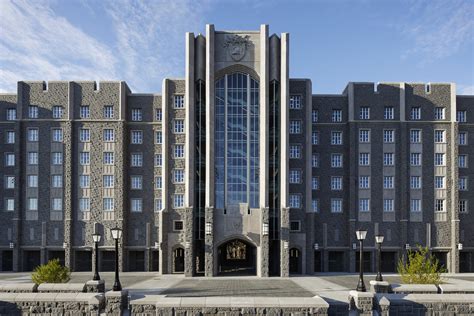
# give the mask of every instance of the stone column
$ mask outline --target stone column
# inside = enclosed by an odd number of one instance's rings
[[[268,230],[266,236],[261,232],[260,245],[260,258],[259,277],[268,277],[269,275],[269,233]],[[269,228],[269,208],[261,208],[261,225],[260,229],[262,230],[264,225],[268,225]]]
[[[289,220],[289,216],[290,208],[281,208],[280,217],[281,224],[280,230],[281,228],[280,235],[281,243],[280,248],[281,246],[280,255],[280,277],[288,277],[289,275]]]
[[[457,158],[459,153],[457,143],[458,145],[458,125],[456,115],[456,85],[453,83],[450,90],[451,94],[450,115],[450,141],[448,144],[450,159],[448,160],[450,163],[448,169],[450,181],[449,190],[451,205],[450,204],[451,214],[451,234],[450,238],[451,242],[450,261],[448,264],[449,272],[454,273],[459,273],[460,263],[458,244],[460,240],[459,229],[459,217],[458,202],[459,198],[458,191],[458,185],[459,171],[457,162]]]
[[[74,89],[73,82],[68,82],[68,103],[67,108],[68,122],[65,123],[64,136],[64,173],[64,237],[63,241],[66,246],[64,249],[65,266],[72,269],[73,265],[72,258],[72,248],[73,212],[73,208],[75,204],[74,196],[73,177],[74,174],[73,169],[73,158],[76,152],[74,149],[74,126],[73,122],[74,118]]]
[[[214,240],[213,236],[214,234],[214,230],[213,215],[214,209],[206,207],[205,212],[205,226],[210,225],[212,229],[209,234],[206,227],[205,230],[205,259],[204,268],[206,277],[210,277],[215,275],[214,258]]]
[[[192,277],[194,273],[194,254],[193,229],[194,225],[193,216],[193,207],[187,207],[184,212],[184,225],[185,223],[184,230],[185,228],[184,234],[185,256],[185,261],[184,274],[188,277]]]

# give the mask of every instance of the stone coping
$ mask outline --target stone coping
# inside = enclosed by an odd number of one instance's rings
[[[38,286],[37,291],[40,292],[84,292],[85,288],[85,283],[43,283]]]
[[[391,284],[391,286],[393,293],[402,293],[406,294],[415,293],[424,293],[428,294],[433,293],[435,294],[438,293],[438,288],[436,285],[432,284]]]
[[[427,303],[468,303],[472,304],[474,301],[474,294],[376,294],[376,296],[379,300],[386,299],[391,303],[404,304],[409,304],[416,303],[420,304]]]
[[[32,292],[36,292],[38,286],[34,283],[15,283],[13,284],[1,284],[0,287],[0,292],[18,293],[25,292],[31,293]]]
[[[470,293],[474,294],[474,285],[468,284],[440,284],[439,287],[441,291],[441,293],[445,294],[454,293]]]
[[[353,297],[359,298],[372,298],[374,297],[374,293],[368,291],[364,292],[357,291],[355,290],[351,290],[350,292],[349,290],[349,295]]]
[[[0,301],[15,302],[69,302],[73,301],[78,302],[86,302],[89,304],[101,304],[104,300],[104,296],[100,294],[94,293],[0,293]]]

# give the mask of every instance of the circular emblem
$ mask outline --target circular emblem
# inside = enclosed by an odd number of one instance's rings
[[[242,60],[245,55],[247,47],[250,44],[249,35],[244,36],[240,36],[236,34],[235,35],[231,35],[227,36],[225,42],[224,41],[223,47],[227,49],[227,51],[230,56],[234,61],[238,61]]]

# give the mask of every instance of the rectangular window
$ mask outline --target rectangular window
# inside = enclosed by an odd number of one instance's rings
[[[312,144],[314,145],[318,145],[319,143],[319,132],[315,131],[313,131],[312,134]]]
[[[105,106],[104,105],[103,112],[103,116],[104,118],[109,119],[114,117],[114,110],[113,106],[109,105]]]
[[[131,120],[134,121],[142,121],[142,109],[140,108],[133,108],[131,112]]]
[[[5,176],[5,189],[14,189],[15,187],[15,177],[13,176]]]
[[[410,204],[410,211],[413,212],[421,212],[421,200],[419,199],[411,199]]]
[[[443,176],[436,176],[434,177],[435,187],[437,189],[444,189],[445,187],[445,177]]]
[[[58,129],[54,128],[56,129],[52,129],[52,141],[55,142],[62,142],[63,140],[63,131],[62,129]]]
[[[162,211],[162,199],[158,198],[154,200],[155,212],[159,212]]]
[[[106,165],[113,165],[114,163],[114,152],[103,152],[103,163]]]
[[[370,187],[370,176],[359,176],[359,189],[369,189]]]
[[[444,120],[445,118],[445,107],[435,107],[434,112],[434,119],[437,120]]]
[[[434,138],[434,142],[437,143],[444,143],[446,142],[445,135],[446,131],[444,130],[435,130]]]
[[[28,198],[28,205],[27,203],[28,210],[33,211],[37,211],[38,209],[38,199],[36,198]]]
[[[88,105],[83,105],[85,106],[80,106],[80,112],[79,114],[81,119],[90,118],[90,109]]]
[[[342,110],[338,109],[334,109],[332,112],[332,122],[342,122]]]
[[[51,178],[51,184],[53,188],[62,188],[63,186],[63,176],[61,175],[52,175]]]
[[[37,188],[38,186],[38,176],[36,175],[28,175],[27,178],[27,183],[29,188]]]
[[[134,190],[141,190],[142,188],[142,176],[134,175],[132,176],[131,177],[131,189]]]
[[[394,210],[394,200],[392,199],[384,199],[383,202],[383,211],[386,212],[393,212]]]
[[[52,207],[51,207],[53,211],[62,211],[63,207],[62,198],[53,198],[51,202],[52,203]]]
[[[79,184],[80,188],[89,188],[90,186],[90,176],[88,175],[80,175],[79,178]]]
[[[174,108],[179,109],[184,108],[184,95],[174,95]]]
[[[319,177],[312,177],[312,183],[311,181],[312,186],[312,190],[319,190],[320,188],[320,186]]]
[[[410,142],[413,143],[421,143],[421,130],[412,130],[414,129],[410,130]]]
[[[292,159],[297,159],[301,158],[301,154],[300,149],[301,151],[300,145],[290,145],[289,152],[289,158]]]
[[[289,172],[289,183],[293,184],[297,184],[301,183],[301,171],[299,170],[291,169]]]
[[[90,130],[88,129],[80,129],[79,134],[80,143],[81,142],[89,142],[90,140]]]
[[[14,144],[15,142],[15,132],[13,131],[7,131],[6,134],[5,143],[8,144]]]
[[[179,119],[175,119],[177,120],[174,120],[174,127],[173,129],[175,134],[180,134],[184,133],[184,120]]]
[[[16,109],[12,108],[8,108],[6,112],[6,119],[7,121],[11,121],[16,120]]]
[[[15,155],[12,153],[5,153],[5,165],[6,167],[10,167],[15,166]]]
[[[411,176],[410,179],[410,188],[413,189],[421,189],[421,177],[419,176]]]
[[[461,145],[467,145],[468,143],[468,133],[466,132],[459,132],[458,137],[458,144]]]
[[[395,157],[394,153],[383,153],[383,162],[384,166],[394,166],[394,162],[395,158],[393,157]]]
[[[342,213],[342,199],[331,199],[331,212],[334,213]]]
[[[154,159],[154,163],[155,167],[161,167],[162,165],[162,155],[160,154],[155,154]]]
[[[63,161],[63,153],[61,152],[53,152],[52,154],[51,152],[52,162],[50,162],[54,165],[62,165]]]
[[[410,162],[411,166],[421,166],[421,153],[411,153],[410,156]]]
[[[103,198],[103,210],[106,211],[114,211],[114,198]]]
[[[301,196],[298,194],[290,194],[289,197],[289,205],[291,208],[295,208],[299,209],[301,206]]]
[[[299,95],[291,95],[290,98],[289,108],[292,109],[301,109],[301,96]]]
[[[31,119],[37,119],[39,115],[39,110],[38,106],[30,105],[28,108],[28,117]]]
[[[383,185],[384,189],[393,189],[394,187],[394,177],[392,176],[384,176],[383,179]]]
[[[331,154],[331,167],[336,168],[342,168],[343,164],[343,158],[342,154]]]
[[[312,123],[317,123],[319,120],[319,111],[317,110],[312,110]]]
[[[28,164],[31,165],[38,165],[38,152],[28,152]]]
[[[312,199],[312,211],[315,212],[319,213],[319,200],[317,199]]]
[[[367,120],[370,119],[370,107],[360,107],[359,119],[363,120]]]
[[[458,187],[460,191],[467,191],[468,189],[468,177],[459,177],[458,182]]]
[[[413,120],[420,120],[421,118],[421,108],[419,107],[412,107],[411,110],[410,119]]]
[[[143,163],[143,157],[142,153],[132,153],[131,156],[131,167],[142,167]]]
[[[340,176],[335,176],[331,177],[331,190],[338,191],[342,190],[342,188],[343,178]]]
[[[156,178],[155,176],[155,189],[162,189],[162,178],[161,176],[157,176]]]
[[[106,188],[113,188],[114,186],[114,175],[103,175],[103,187]]]
[[[39,132],[38,128],[29,128],[27,131],[27,140],[30,142],[37,142],[39,138]]]
[[[340,131],[332,131],[331,134],[331,144],[334,145],[342,145],[343,141],[342,138],[342,132]]]
[[[183,221],[173,221],[174,225],[173,230],[176,231],[182,231],[184,228]]]
[[[299,120],[291,120],[290,123],[289,133],[292,134],[300,134],[301,132],[301,121]]]
[[[464,154],[460,155],[458,155],[458,167],[461,168],[467,168],[468,166],[468,155]]]
[[[290,221],[290,231],[297,232],[299,232],[301,229],[301,222],[299,221]]]
[[[384,107],[384,120],[393,120],[394,118],[394,108],[389,106],[385,106],[387,107]]]
[[[362,166],[369,166],[370,164],[370,153],[359,153],[359,165]]]
[[[143,142],[143,131],[139,130],[132,130],[131,133],[131,144],[142,144]]]
[[[458,205],[459,213],[468,213],[468,201],[466,200],[459,200]]]
[[[176,144],[175,146],[174,144],[174,158],[180,159],[178,158],[184,158],[184,145],[180,144]]]
[[[104,129],[103,132],[104,141],[108,142],[112,142],[115,141],[115,136],[114,129]]]
[[[359,132],[359,142],[362,143],[369,143],[370,141],[370,130],[364,129],[360,129]]]
[[[319,154],[313,154],[312,157],[312,167],[315,168],[319,168],[320,165]]]
[[[467,120],[467,112],[464,110],[458,110],[457,113],[457,122],[460,122],[465,123]]]
[[[174,194],[173,199],[173,207],[176,208],[180,208],[184,207],[184,195],[182,194]]]
[[[11,212],[15,210],[15,203],[13,198],[6,198],[5,201],[5,211],[7,211]]]
[[[131,212],[142,212],[142,206],[143,202],[141,198],[132,198],[131,201]]]
[[[184,169],[174,169],[173,172],[173,179],[174,183],[184,183]]]
[[[155,131],[155,144],[162,144],[162,132],[160,131]]]
[[[80,165],[90,165],[90,152],[80,152],[79,155],[80,155],[79,158]]]
[[[61,106],[53,106],[52,109],[52,114],[53,118],[58,119],[62,118],[63,114],[63,107]]]
[[[82,212],[89,212],[90,210],[90,198],[80,198],[79,201],[79,210]]]
[[[155,112],[155,117],[156,121],[161,122],[162,120],[162,110],[160,109],[156,109]]]
[[[445,164],[445,154],[443,153],[435,153],[435,157],[434,162],[435,166],[444,166]]]
[[[435,212],[444,212],[445,210],[445,200],[443,199],[435,199]]]
[[[395,131],[393,130],[384,130],[383,133],[383,139],[384,143],[394,143]]]

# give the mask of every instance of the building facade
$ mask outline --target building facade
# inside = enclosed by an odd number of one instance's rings
[[[17,93],[0,95],[0,213],[0,259],[2,271],[29,271],[55,257],[75,271],[90,271],[94,258],[92,233],[100,232],[99,259],[101,271],[114,269],[115,248],[110,229],[117,226],[124,231],[119,246],[119,268],[124,271],[154,271],[207,276],[245,274],[262,276],[300,274],[328,271],[356,272],[358,265],[356,229],[368,229],[364,258],[365,271],[375,271],[375,235],[384,234],[382,269],[395,272],[397,261],[418,245],[428,246],[450,272],[474,272],[474,96],[456,96],[455,83],[349,83],[341,95],[314,94],[310,79],[289,79],[289,34],[269,35],[268,26],[262,25],[259,31],[216,31],[213,25],[207,25],[205,36],[186,33],[186,70],[184,79],[164,79],[161,94],[134,94],[124,82],[57,81],[53,82],[19,82]]]

